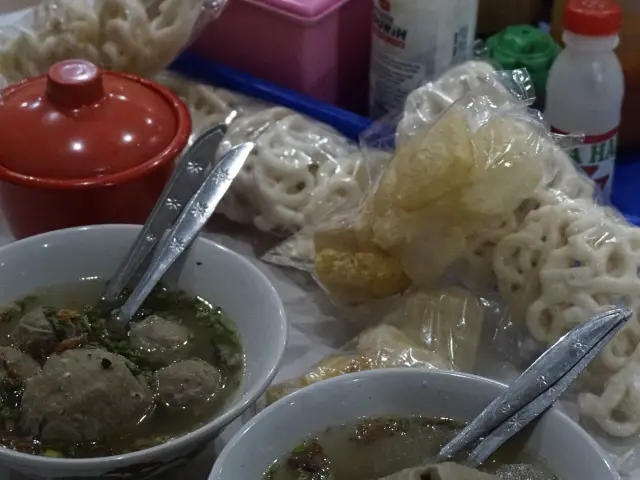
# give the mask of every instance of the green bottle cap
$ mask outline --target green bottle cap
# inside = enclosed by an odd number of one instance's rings
[[[545,91],[548,73],[561,48],[550,35],[535,27],[528,25],[518,25],[509,27],[488,39],[487,44],[490,58],[506,69],[526,68],[531,76],[536,92],[541,93]]]

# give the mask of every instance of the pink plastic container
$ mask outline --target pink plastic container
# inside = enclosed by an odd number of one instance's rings
[[[201,55],[252,75],[321,100],[361,114],[366,114],[371,30],[372,0],[231,0],[221,17],[208,28],[192,48]]]

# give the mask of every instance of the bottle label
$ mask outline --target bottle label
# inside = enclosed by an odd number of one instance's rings
[[[477,0],[462,0],[432,3],[413,0],[374,0],[373,20],[372,55],[370,75],[370,115],[375,119],[387,113],[401,110],[407,95],[426,81],[431,79],[453,63],[463,60],[468,54],[475,37],[475,25],[477,13]]]
[[[604,199],[609,199],[613,180],[618,140],[618,129],[616,128],[608,132],[600,135],[593,135],[585,136],[583,142],[579,145],[570,150],[569,154],[576,166],[584,171],[599,186],[603,193]],[[552,128],[553,133],[567,134],[568,133]]]

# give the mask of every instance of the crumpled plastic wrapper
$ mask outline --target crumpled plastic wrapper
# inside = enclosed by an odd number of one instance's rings
[[[404,145],[410,137],[425,126],[434,123],[440,115],[454,103],[472,91],[480,87],[488,86],[504,93],[522,88],[526,84],[523,83],[514,89],[511,83],[514,79],[507,74],[496,69],[491,63],[481,60],[470,60],[459,65],[454,66],[437,79],[416,89],[407,97],[402,115],[397,128],[397,145]],[[525,96],[531,95],[526,86],[527,91],[520,92]],[[502,84],[503,79],[507,81],[507,86]]]
[[[370,182],[379,177],[386,169],[394,150],[405,144],[418,130],[423,131],[434,124],[443,113],[457,101],[475,89],[482,88],[488,94],[509,98],[513,95],[524,101],[529,100],[532,94],[529,79],[525,71],[499,72],[489,63],[478,60],[471,60],[452,68],[436,81],[428,83],[414,91],[408,98],[400,118],[386,118],[379,121],[364,133],[361,138],[361,145],[366,157],[365,162],[369,180],[368,191],[376,187]],[[308,223],[296,234],[265,254],[263,259],[269,263],[306,270],[312,270],[315,256],[314,245],[314,238],[321,222]],[[336,216],[340,217],[354,217],[353,210],[360,206],[363,195],[354,202],[354,197],[342,202],[336,202],[332,211],[326,211],[325,219]],[[356,260],[364,269],[369,264],[376,261],[370,253],[359,255]],[[352,260],[340,255],[335,260],[339,262]],[[395,280],[402,283],[401,278]],[[386,266],[393,269],[387,262]]]
[[[226,0],[43,0],[20,24],[2,28],[0,32],[0,76],[13,83],[46,73],[51,66],[59,61],[74,58],[88,60],[105,69],[147,76],[154,75],[165,69],[177,56],[208,24],[219,16],[226,4]]]
[[[548,134],[538,120],[530,115],[525,105],[515,97],[494,88],[481,88],[457,102],[444,112],[435,123],[409,138],[407,143],[398,147],[379,179],[355,211],[334,218],[316,229],[314,274],[325,289],[339,301],[352,304],[401,293],[410,285],[425,287],[435,285],[447,270],[465,255],[474,234],[484,226],[513,213],[520,204],[532,196],[544,177],[544,139]]]
[[[341,353],[324,359],[302,376],[270,387],[267,392],[267,398],[270,403],[306,386],[335,376],[372,369],[406,367],[465,371],[470,372],[474,370],[478,348],[484,323],[484,311],[479,299],[468,291],[457,286],[429,291],[419,290],[408,292],[394,301],[387,310],[378,317],[378,324],[365,330],[344,348]]]

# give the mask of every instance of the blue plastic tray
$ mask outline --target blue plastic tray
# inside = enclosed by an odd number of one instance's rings
[[[612,202],[626,217],[630,222],[640,227],[640,155],[624,155],[618,162],[616,166],[612,197]]]
[[[185,52],[171,65],[173,69],[187,76],[198,79],[203,82],[229,89],[271,103],[287,107],[332,126],[351,139],[357,140],[361,132],[371,125],[371,120],[328,104],[311,99],[303,95],[278,86],[201,57],[191,52]],[[633,223],[640,226],[640,155],[630,156],[626,155],[616,168],[616,174],[612,200],[615,206]]]
[[[322,102],[314,100],[306,96],[278,86],[204,58],[191,52],[185,52],[171,65],[172,69],[187,76],[224,88],[274,104],[284,106],[332,126],[346,136],[354,140],[358,139],[359,134],[371,124],[371,120],[350,112]]]

